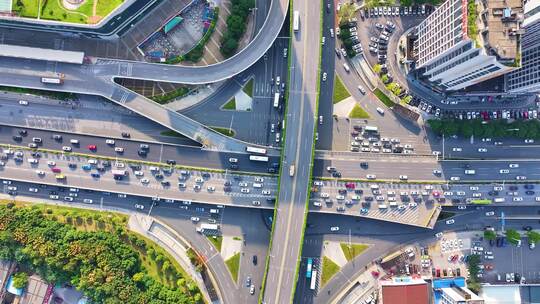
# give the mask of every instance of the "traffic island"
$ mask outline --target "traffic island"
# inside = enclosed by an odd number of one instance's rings
[[[342,268],[329,258],[325,256],[323,258],[322,267],[321,282],[321,286],[323,286]]]
[[[345,243],[340,243],[340,246],[347,261],[350,261],[356,257],[361,254],[369,248],[369,245],[365,244],[357,244],[351,243],[353,244]]]
[[[239,268],[240,262],[240,253],[237,253],[225,261],[225,263],[227,266],[230,272],[234,282],[237,283],[238,279]]]

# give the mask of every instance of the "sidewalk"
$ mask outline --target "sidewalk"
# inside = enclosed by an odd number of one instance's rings
[[[370,267],[355,278],[351,280],[349,284],[340,294],[336,295],[333,299],[332,304],[345,304],[364,303],[361,301],[377,290],[378,285],[377,283],[378,279],[372,276],[372,271],[376,271],[383,274],[382,268],[375,264]]]
[[[226,261],[237,253],[241,252],[242,250],[242,240],[235,240],[233,236],[223,236],[222,242],[221,253],[222,258]]]
[[[325,241],[324,243],[322,256],[325,256],[329,258],[339,266],[340,268],[346,265],[348,261],[347,260],[340,245],[340,242],[329,241]]]

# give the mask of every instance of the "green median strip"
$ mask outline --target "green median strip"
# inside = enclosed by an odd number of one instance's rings
[[[209,127],[213,130],[222,134],[230,137],[234,137],[235,135],[235,134],[234,130],[226,128],[220,127]]]
[[[227,110],[236,110],[236,100],[234,96],[233,98],[228,101],[227,103],[222,106],[222,109]]]
[[[336,74],[334,78],[333,99],[333,104],[334,104],[338,103],[347,98],[351,96],[350,92],[347,89],[338,75]]]
[[[351,261],[353,259],[357,256],[361,254],[367,249],[369,248],[369,245],[365,244],[356,244],[340,243],[341,248],[344,254],[347,261]]]
[[[240,253],[236,253],[235,255],[225,261],[226,264],[230,272],[234,282],[238,282],[238,276],[240,260]]]
[[[242,89],[249,97],[253,97],[253,84],[254,82],[253,78],[251,78]]]
[[[395,106],[395,103],[384,93],[379,89],[377,88],[373,91],[380,101],[384,103],[387,107],[391,108],[391,107]]]
[[[221,250],[223,238],[222,236],[207,236],[208,240],[212,243],[218,252],[221,252]]]
[[[356,103],[354,107],[349,114],[349,118],[354,119],[366,119],[370,118],[369,114],[359,105],[357,104]]]
[[[334,262],[330,259],[325,256],[323,258],[322,268],[321,281],[321,286],[324,286],[340,269],[340,267]]]

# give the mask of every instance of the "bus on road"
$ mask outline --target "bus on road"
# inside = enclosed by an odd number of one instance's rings
[[[261,154],[265,155],[267,152],[267,150],[263,148],[251,147],[248,146],[247,148],[246,146],[246,150],[248,153]]]
[[[318,271],[314,270],[313,271],[310,284],[310,288],[311,290],[315,290],[316,286],[317,272]]]
[[[126,170],[122,170],[114,169],[111,171],[113,175],[122,176],[127,176],[127,172]]]
[[[378,128],[375,126],[365,126],[364,129],[365,131],[370,132],[376,132],[374,133],[378,132]]]
[[[41,82],[45,84],[55,84],[59,85],[63,84],[64,80],[64,74],[56,74],[55,76],[51,77],[43,77],[41,78]]]
[[[306,279],[307,278],[311,278],[312,274],[313,260],[312,258],[308,258],[307,263]]]
[[[279,107],[280,93],[276,92],[274,96],[274,102],[273,104],[274,108],[278,108]]]
[[[300,16],[299,15],[299,11],[294,11],[293,16],[293,29],[295,32],[299,31],[299,26],[300,19],[299,21]]]
[[[253,161],[268,162],[269,158],[266,156],[262,156],[250,155],[249,158],[252,162]]]

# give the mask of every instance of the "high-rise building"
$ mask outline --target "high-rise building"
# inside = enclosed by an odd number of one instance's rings
[[[416,62],[416,67],[422,77],[434,85],[444,90],[458,90],[504,74],[520,67],[520,38],[522,32],[520,28],[523,17],[521,0],[447,0],[442,4],[429,16],[417,26],[415,34],[417,38],[414,44],[414,51]]]
[[[523,25],[525,32],[522,38],[521,48],[522,50],[522,67],[519,69],[508,74],[506,78],[506,86],[508,91],[514,93],[534,92],[536,93],[540,92],[540,0],[530,0],[525,2],[524,7],[524,18]]]

